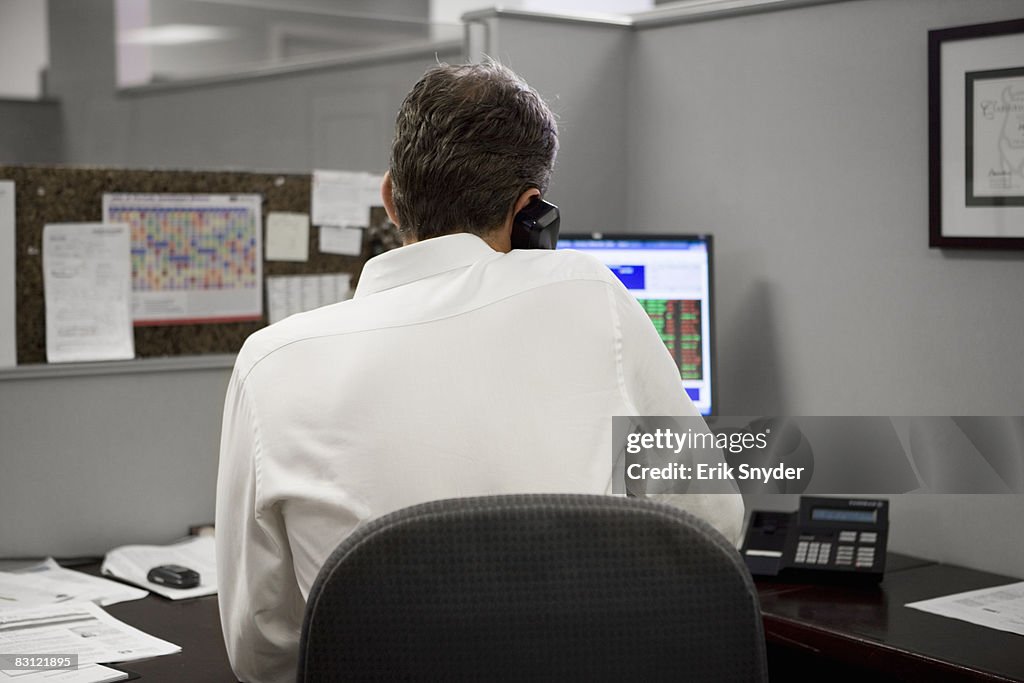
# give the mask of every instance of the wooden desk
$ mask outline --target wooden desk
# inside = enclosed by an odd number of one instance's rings
[[[161,682],[229,683],[237,681],[229,665],[220,624],[217,597],[213,596],[173,601],[151,594],[143,599],[115,604],[104,608],[112,616],[151,635],[167,640],[181,647],[182,652],[154,658],[111,665],[115,668],[141,676],[141,680],[154,683]],[[99,576],[100,563],[75,568],[88,573]]]
[[[1024,637],[904,607],[909,602],[1018,581],[1013,578],[947,565],[913,561],[905,556],[890,554],[893,567],[879,586],[853,587],[778,583],[757,580],[769,650],[769,663],[773,681],[807,680],[809,675],[816,680],[882,683],[886,681],[1024,681]]]
[[[826,680],[832,682],[882,683],[890,681],[1024,681],[1024,636],[997,631],[903,607],[908,602],[1012,582],[1017,579],[890,554],[886,577],[880,586],[862,587],[825,586],[758,581],[773,683],[808,680]],[[105,607],[111,615],[147,632],[182,646],[182,653],[114,666],[141,675],[143,681],[183,681],[213,683],[236,681],[229,666],[222,638],[216,596],[173,602],[153,595],[144,599]],[[98,573],[97,565],[82,570]]]

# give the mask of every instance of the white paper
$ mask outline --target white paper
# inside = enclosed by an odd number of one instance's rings
[[[270,212],[267,217],[267,230],[265,250],[265,260],[308,262],[309,248],[309,229],[310,223],[308,214],[284,212]]]
[[[13,181],[0,181],[0,367],[12,367],[16,365],[16,287],[15,282],[16,260],[15,222],[16,218],[15,207],[15,185]]]
[[[1015,583],[940,597],[907,604],[906,607],[944,616],[1003,631],[1024,635],[1024,581]]]
[[[347,273],[338,274],[290,276],[272,276],[267,278],[267,290],[269,317],[269,322],[273,324],[291,315],[307,311],[351,298],[351,275]]]
[[[191,538],[182,542],[166,546],[135,545],[119,547],[107,553],[101,569],[103,574],[124,580],[173,600],[217,594],[217,582],[214,538],[210,536]],[[200,573],[200,585],[190,589],[180,589],[153,583],[147,580],[148,572],[154,567],[168,564],[181,565]]]
[[[131,309],[130,232],[127,224],[66,223],[45,225],[43,233],[43,267],[46,319],[46,338],[47,358],[50,362],[114,360],[135,358]]]
[[[363,172],[314,170],[312,182],[312,191],[311,202],[313,223],[318,226],[355,227],[364,228],[369,225],[370,209],[374,206],[382,206],[380,191],[383,176]]]
[[[128,661],[179,652],[181,647],[151,636],[112,617],[92,602],[71,602],[58,604],[0,612],[0,653],[30,653],[34,655],[76,654],[80,664]]]
[[[11,572],[0,572],[0,611],[26,606],[75,601],[89,601],[104,606],[147,597],[147,591],[117,582],[61,567],[51,557],[44,562]]]
[[[243,321],[262,319],[262,200],[260,195],[193,194],[103,194],[103,216],[107,222],[127,222],[131,227],[132,316],[140,324]]]
[[[18,683],[40,682],[49,683],[112,683],[129,678],[128,673],[97,664],[85,664],[73,669],[38,671],[12,670],[0,670],[0,681],[10,681]]]
[[[320,226],[319,231],[319,250],[324,253],[358,256],[362,252],[363,230],[359,228],[332,226]]]

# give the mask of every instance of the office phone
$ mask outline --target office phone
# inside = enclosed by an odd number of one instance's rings
[[[881,581],[884,573],[888,532],[888,500],[849,498],[801,497],[799,509],[795,512],[753,511],[740,552],[753,575],[802,582],[856,583]]]
[[[511,238],[512,249],[556,249],[559,234],[560,216],[558,207],[537,197],[533,197],[527,205],[514,216]]]

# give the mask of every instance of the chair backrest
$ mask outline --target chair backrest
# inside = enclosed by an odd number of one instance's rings
[[[322,568],[309,594],[301,638],[299,683],[358,679],[519,680],[527,679],[662,680],[731,682],[767,680],[764,637],[757,593],[739,553],[710,525],[675,508],[640,500],[606,496],[539,494],[453,499],[419,505],[389,514],[362,527],[339,545]]]

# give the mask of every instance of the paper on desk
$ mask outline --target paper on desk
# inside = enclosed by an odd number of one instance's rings
[[[38,682],[47,683],[112,683],[129,678],[128,673],[97,664],[85,664],[73,669],[50,670],[44,671],[0,670],[0,681],[14,681],[18,683]]]
[[[217,594],[217,584],[214,537],[206,536],[193,538],[167,546],[134,545],[117,548],[107,553],[101,569],[103,574],[124,580],[171,599],[175,600]],[[176,589],[149,582],[146,577],[153,567],[168,564],[182,565],[199,573],[201,582],[197,587],[189,589]]]
[[[52,362],[114,360],[134,358],[131,294],[130,228],[125,223],[66,223],[45,225],[43,233],[43,272],[45,303],[47,361]]]
[[[1024,581],[1015,583],[940,597],[907,604],[906,607],[961,620],[995,629],[1024,635]]]
[[[294,314],[311,310],[351,298],[351,275],[347,273],[292,276],[273,276],[267,278],[267,290],[269,321],[272,324]]]
[[[370,210],[372,206],[382,206],[380,190],[383,177],[364,172],[313,170],[311,203],[313,223],[319,225],[366,228],[369,224]]]
[[[91,602],[72,602],[0,612],[0,653],[29,653],[33,655],[70,654],[78,655],[79,664],[128,661],[179,652],[182,648],[169,642],[153,637],[110,616],[103,609]]]
[[[44,562],[11,572],[0,572],[0,610],[26,606],[75,601],[90,601],[102,606],[143,598],[149,595],[146,591],[117,582],[61,567],[51,557]]]

